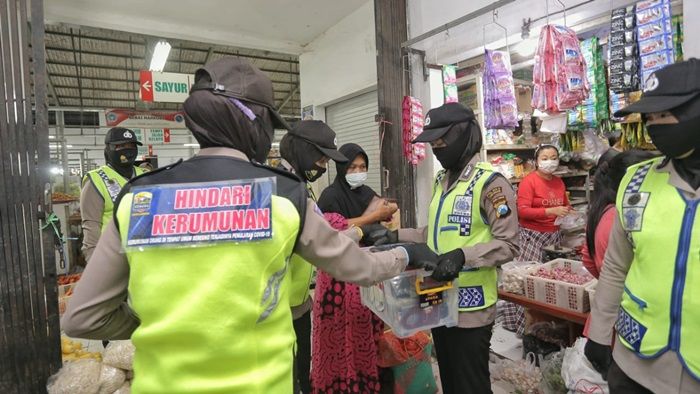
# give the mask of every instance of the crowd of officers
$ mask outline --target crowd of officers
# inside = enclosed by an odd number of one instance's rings
[[[85,175],[81,197],[86,267],[61,323],[69,336],[106,340],[131,339],[135,346],[133,393],[292,393],[295,389],[293,369],[295,342],[310,334],[295,328],[294,318],[308,318],[308,281],[312,265],[343,281],[369,286],[411,268],[427,268],[438,281],[455,281],[459,287],[459,325],[432,329],[443,393],[490,393],[489,350],[497,299],[497,267],[519,255],[516,197],[510,182],[479,159],[483,136],[473,111],[457,103],[445,104],[426,113],[424,132],[413,142],[429,143],[442,168],[435,179],[426,228],[391,230],[365,226],[354,227],[357,237],[333,230],[317,207],[309,186],[325,172],[329,160],[348,161],[337,149],[334,132],[320,121],[300,121],[292,130],[275,110],[270,79],[243,59],[222,58],[197,71],[194,84],[184,107],[186,125],[201,146],[195,157],[145,173],[134,165],[139,143],[131,129],[111,128],[105,139],[105,165]],[[632,167],[621,187],[625,189],[600,281],[586,355],[610,380],[611,392],[699,392],[700,358],[690,339],[700,324],[698,287],[692,286],[700,274],[700,232],[694,230],[700,178],[700,105],[700,69],[695,58],[652,74],[640,102],[625,111],[643,113],[652,139],[664,157]],[[151,245],[137,242],[149,238],[149,226],[155,216],[173,214],[172,191],[189,187],[224,188],[234,185],[250,185],[252,207],[270,209],[268,235],[232,241],[195,242],[187,238]],[[275,128],[287,128],[287,139],[304,141],[310,150],[281,153],[285,160],[280,168],[264,166]],[[359,248],[357,238],[365,245],[390,242],[399,245],[372,252]],[[182,208],[176,213],[192,215],[217,208]],[[617,327],[615,352],[611,352],[613,326]],[[659,286],[645,286],[652,277]]]

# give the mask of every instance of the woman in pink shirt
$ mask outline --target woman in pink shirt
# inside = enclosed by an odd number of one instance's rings
[[[518,188],[518,197],[517,201],[520,226],[520,238],[521,254],[518,260],[543,262],[543,247],[551,245],[559,245],[561,241],[559,226],[554,223],[556,219],[567,215],[571,210],[563,181],[553,174],[559,166],[559,151],[554,145],[542,145],[535,152],[535,158],[538,168],[523,179]]]
[[[656,157],[650,152],[635,150],[630,150],[616,155],[599,164],[595,174],[594,188],[595,192],[589,206],[586,234],[586,241],[582,252],[583,256],[583,263],[586,268],[595,278],[599,277],[608,243],[609,237],[616,213],[615,203],[620,183],[628,167],[639,162]],[[587,321],[583,331],[587,337],[589,321]]]

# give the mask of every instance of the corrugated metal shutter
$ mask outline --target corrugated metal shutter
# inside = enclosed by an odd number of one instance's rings
[[[378,113],[377,92],[373,91],[349,99],[327,107],[326,112],[327,124],[337,133],[338,147],[351,142],[359,145],[367,152],[369,163],[367,186],[371,187],[377,194],[381,195],[380,166],[380,153],[378,127],[374,117]],[[334,181],[336,173],[334,165],[329,165],[330,182]]]

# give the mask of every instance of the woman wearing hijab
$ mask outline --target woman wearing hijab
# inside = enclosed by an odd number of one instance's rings
[[[312,348],[312,392],[317,393],[331,392],[336,393],[378,393],[381,387],[377,359],[377,342],[383,330],[383,322],[361,304],[359,286],[334,279],[319,269],[314,297]],[[332,226],[338,230],[344,230],[351,226],[364,226],[386,220],[397,210],[396,204],[385,203],[372,189],[364,185],[367,177],[368,157],[362,148],[355,144],[345,144],[338,150],[351,161],[347,163],[336,162],[337,174],[333,184],[324,190],[318,202],[319,208],[328,216],[336,218]]]

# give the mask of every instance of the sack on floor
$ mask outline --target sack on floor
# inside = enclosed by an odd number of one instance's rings
[[[542,378],[541,370],[536,366],[536,355],[533,353],[529,353],[524,360],[519,360],[515,361],[508,359],[498,360],[494,366],[491,375],[494,380],[499,380],[507,382],[514,386],[517,392],[528,393],[534,393],[538,392]]]
[[[609,389],[607,382],[602,378],[601,374],[594,369],[584,354],[584,349],[587,339],[585,338],[578,338],[573,347],[566,349],[562,365],[562,377],[571,393],[602,394],[609,394]]]

